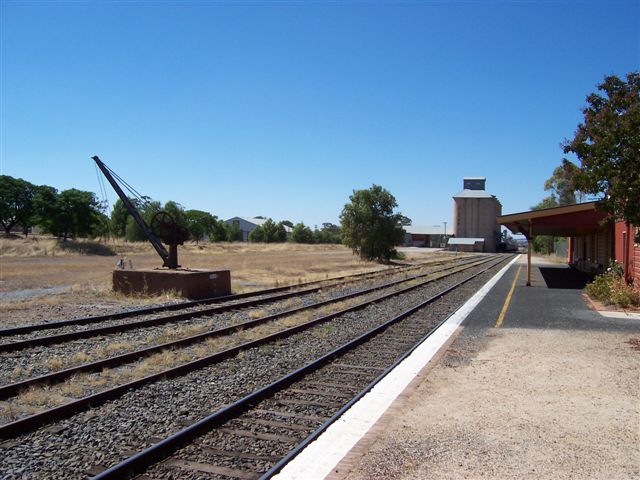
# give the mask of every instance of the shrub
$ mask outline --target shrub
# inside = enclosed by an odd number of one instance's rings
[[[265,233],[264,229],[260,226],[257,226],[249,233],[248,237],[248,241],[254,243],[261,242],[265,242]]]
[[[636,306],[640,305],[640,293],[630,285],[626,283],[622,275],[622,267],[616,262],[612,262],[605,273],[596,277],[593,282],[587,285],[586,292],[593,298],[606,304],[616,305],[625,308],[631,306]]]
[[[292,236],[292,241],[296,243],[300,243],[309,244],[314,243],[314,238],[312,230],[303,223],[298,223],[293,227]]]

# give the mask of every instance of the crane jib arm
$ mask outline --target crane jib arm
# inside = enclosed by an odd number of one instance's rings
[[[157,252],[163,260],[165,266],[171,266],[167,264],[170,257],[169,253],[144,221],[135,207],[122,190],[111,174],[108,169],[98,156],[93,156],[92,158],[114,189],[137,224],[149,240]]]

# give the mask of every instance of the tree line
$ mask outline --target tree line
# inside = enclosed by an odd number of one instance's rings
[[[109,220],[103,212],[104,207],[97,199],[94,193],[80,190],[74,188],[61,191],[46,185],[35,185],[23,179],[4,175],[0,175],[0,223],[5,231],[5,235],[9,236],[12,229],[19,225],[24,234],[28,234],[31,226],[38,226],[45,232],[63,239],[79,237],[97,237],[107,234]]]
[[[0,179],[0,222],[7,238],[17,226],[27,236],[31,227],[38,226],[43,233],[48,233],[65,241],[69,238],[101,238],[114,237],[134,241],[147,241],[145,236],[120,198],[115,202],[109,216],[105,215],[106,205],[98,200],[94,192],[71,189],[60,191],[51,186],[34,184],[23,179],[1,174]],[[204,239],[214,242],[235,242],[243,240],[243,234],[238,224],[227,222],[208,212],[195,209],[186,209],[176,201],[167,201],[164,205],[147,197],[129,199],[139,212],[144,221],[149,225],[154,215],[161,210],[169,213],[178,225],[187,228],[191,240],[197,242]],[[287,220],[277,223],[268,218],[263,224],[251,231],[248,241],[253,242],[268,243],[292,241],[296,243],[342,243],[341,227],[328,223],[323,223],[322,228],[313,230],[302,223],[294,224]],[[289,239],[285,226],[293,229]]]

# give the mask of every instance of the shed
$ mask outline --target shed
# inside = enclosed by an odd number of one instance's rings
[[[440,225],[426,226],[414,226],[413,225],[404,227],[405,235],[405,239],[404,246],[439,248],[443,247],[446,242],[446,234],[445,227]]]
[[[485,238],[463,238],[453,237],[448,239],[448,247],[450,251],[463,252],[483,252],[484,246]]]

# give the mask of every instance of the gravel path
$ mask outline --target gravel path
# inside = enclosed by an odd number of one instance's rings
[[[0,466],[0,476],[7,479],[22,478],[49,478],[54,471],[59,478],[82,478],[89,469],[97,465],[107,466],[154,441],[154,437],[164,436],[183,427],[186,422],[196,419],[229,403],[258,386],[267,384],[283,374],[302,365],[323,352],[327,352],[354,336],[364,332],[381,321],[434,293],[436,289],[432,286],[426,286],[402,297],[381,302],[362,311],[346,315],[329,323],[281,341],[276,345],[267,345],[249,350],[226,362],[199,370],[181,378],[157,382],[127,393],[119,399],[55,424],[53,428],[43,428],[9,442],[3,448],[4,461]],[[481,278],[469,283],[461,290],[434,305],[432,309],[443,314],[457,307],[487,279],[487,273]]]

